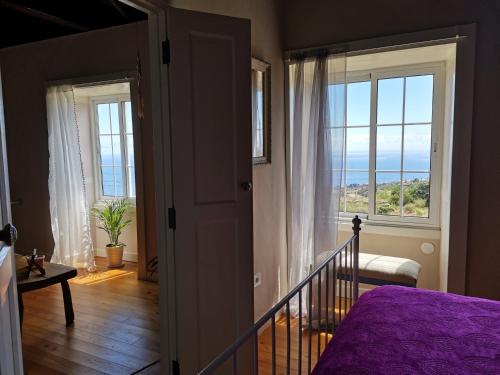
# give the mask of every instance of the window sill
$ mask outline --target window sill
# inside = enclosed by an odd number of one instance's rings
[[[363,220],[361,227],[362,233],[382,235],[429,239],[440,240],[441,236],[441,232],[440,228],[432,227],[425,227],[416,225],[400,223],[389,224],[387,223],[374,222],[366,219]],[[345,218],[341,218],[338,227],[339,231],[346,232],[352,232],[352,219]]]

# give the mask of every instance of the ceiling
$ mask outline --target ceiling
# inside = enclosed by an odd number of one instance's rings
[[[147,19],[147,15],[140,11],[115,0],[0,0],[0,48],[8,47],[77,33],[120,25]]]

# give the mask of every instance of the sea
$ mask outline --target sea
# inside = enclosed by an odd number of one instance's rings
[[[376,183],[383,183],[400,182],[400,170],[407,171],[403,173],[403,180],[409,181],[417,179],[420,180],[429,180],[430,176],[430,160],[429,153],[425,154],[421,152],[406,152],[403,158],[403,168],[401,168],[401,153],[397,152],[386,152],[377,155],[376,164]],[[346,158],[345,182],[347,186],[354,185],[367,185],[369,177],[368,168],[369,170],[368,153],[353,153],[348,154]]]
[[[346,186],[362,185],[368,185],[369,175],[369,166],[367,153],[358,153],[354,152],[348,154],[346,158],[346,169],[344,173]],[[376,163],[376,179],[377,183],[400,182],[401,154],[397,152],[387,152],[378,155]],[[429,156],[418,152],[408,152],[404,154],[403,163],[403,170],[408,171],[403,173],[403,179],[409,181],[417,179],[420,180],[429,180],[430,162]],[[102,167],[103,185],[104,191],[104,195],[114,195],[114,186],[113,167]],[[121,167],[115,167],[115,171],[117,190],[117,195],[123,195],[122,186],[122,182]],[[134,186],[129,187],[129,189],[135,191],[135,183],[131,182]],[[133,167],[130,173],[134,173]]]

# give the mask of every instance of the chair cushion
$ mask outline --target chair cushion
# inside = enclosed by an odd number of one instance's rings
[[[359,277],[361,278],[384,281],[375,285],[393,284],[402,284],[412,286],[416,286],[419,274],[422,266],[417,262],[409,259],[398,257],[386,256],[360,252],[359,257]],[[331,254],[330,250],[319,254],[316,259],[318,264],[323,263]],[[368,279],[360,282],[372,284]],[[342,260],[338,263],[344,264],[344,259],[342,254]],[[340,264],[337,264],[338,269]]]
[[[360,252],[359,257],[359,276],[366,278],[375,279],[411,285],[416,285],[421,268],[421,265],[415,261],[405,258],[386,256]]]

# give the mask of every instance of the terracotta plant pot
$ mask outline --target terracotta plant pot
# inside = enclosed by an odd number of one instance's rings
[[[107,257],[108,263],[108,268],[119,268],[124,266],[123,261],[123,254],[124,246],[106,246]]]

